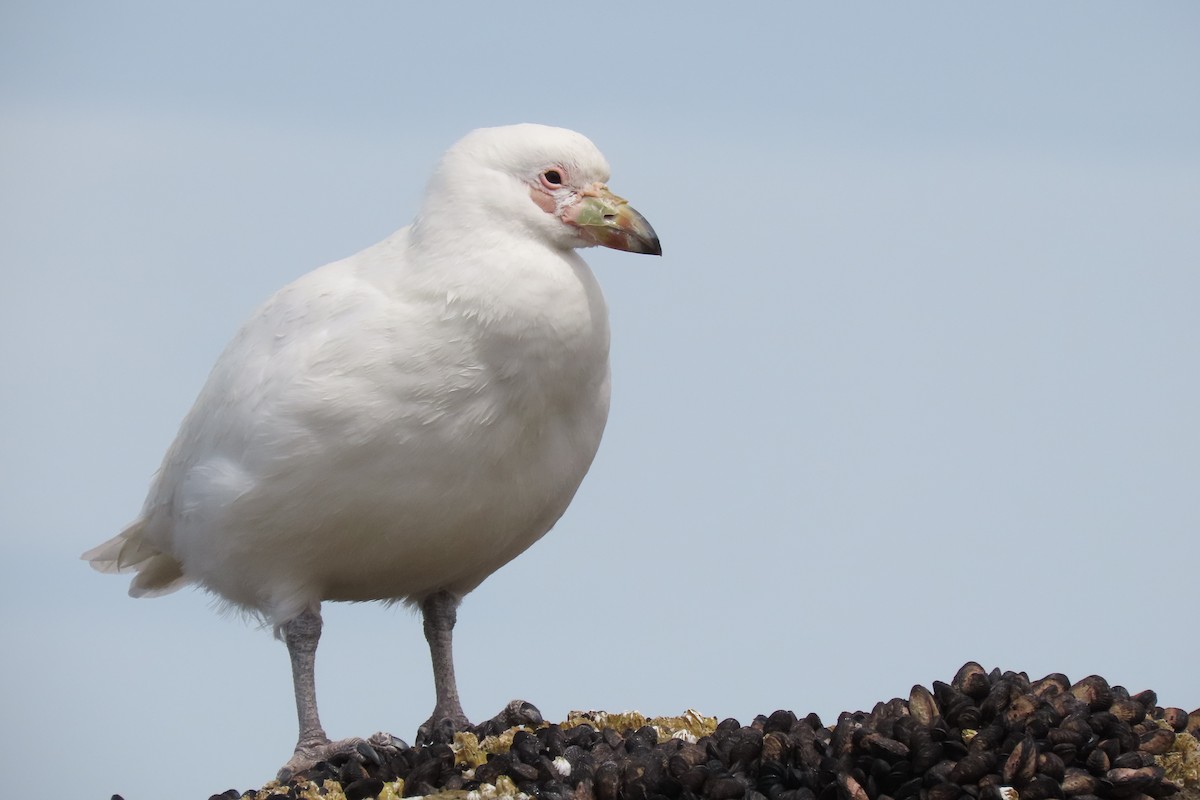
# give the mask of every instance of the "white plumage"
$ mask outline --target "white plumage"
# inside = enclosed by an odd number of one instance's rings
[[[647,222],[604,186],[610,171],[601,153],[581,134],[541,125],[475,130],[445,154],[430,183],[415,223],[354,256],[319,268],[279,291],[255,313],[221,355],[157,474],[140,517],[120,535],[83,555],[101,571],[137,570],[129,593],[149,597],[191,582],[265,618],[286,634],[295,661],[307,634],[299,620],[315,618],[314,650],[323,600],[404,600],[422,605],[428,633],[449,635],[457,600],[547,532],[564,512],[597,452],[609,408],[608,319],[602,292],[575,248],[594,244],[658,254],[658,240]],[[431,721],[464,724],[449,663],[441,664],[433,636],[438,701]],[[329,742],[305,729],[303,687],[296,677],[302,730],[296,758]]]

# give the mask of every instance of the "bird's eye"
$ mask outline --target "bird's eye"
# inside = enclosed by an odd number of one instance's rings
[[[561,188],[563,181],[560,171],[555,169],[551,169],[541,173],[541,181],[544,186],[549,189],[554,189]]]

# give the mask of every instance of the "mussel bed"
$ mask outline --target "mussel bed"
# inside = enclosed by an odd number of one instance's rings
[[[914,687],[908,697],[879,703],[869,712],[846,712],[830,726],[813,714],[802,717],[784,709],[756,717],[750,724],[692,716],[695,725],[630,724],[629,715],[579,714],[566,721],[484,738],[487,730],[417,747],[375,739],[356,754],[322,763],[284,783],[245,793],[233,791],[212,797],[367,798],[442,794],[464,800],[529,797],[550,800],[1041,800],[1180,800],[1200,786],[1200,712],[1160,706],[1153,690],[1132,693],[1093,674],[1074,683],[1058,672],[1033,681],[1024,673],[986,669],[970,661],[949,681]]]

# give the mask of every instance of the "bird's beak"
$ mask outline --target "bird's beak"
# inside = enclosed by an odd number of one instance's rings
[[[577,228],[582,238],[594,244],[620,250],[644,254],[661,255],[662,251],[658,237],[648,221],[622,198],[612,193],[605,185],[597,183],[580,192],[580,199],[563,211],[563,221]]]

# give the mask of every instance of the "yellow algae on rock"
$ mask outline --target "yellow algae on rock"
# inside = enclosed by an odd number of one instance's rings
[[[486,763],[488,751],[484,749],[475,734],[470,732],[456,732],[451,747],[454,752],[456,765],[464,765],[468,768],[472,769]]]
[[[400,800],[403,796],[404,783],[403,779],[398,779],[389,783],[385,783],[383,788],[377,797],[377,800]]]
[[[717,717],[706,717],[694,709],[688,709],[682,715],[673,717],[656,717],[651,719],[649,723],[659,732],[660,743],[671,738],[683,738],[680,734],[685,734],[691,737],[693,741],[707,735],[713,734],[716,730],[718,722]]]
[[[334,781],[328,780],[324,784],[327,792],[330,784],[336,787],[336,794],[323,794],[320,787],[313,781],[295,784],[295,791],[297,795],[305,800],[327,800],[331,798],[345,798],[340,786]],[[281,784],[276,781],[271,781],[255,792],[248,792],[243,796],[243,800],[269,800],[274,797],[287,796],[292,787],[288,784]]]
[[[664,716],[649,718],[636,711],[613,713],[601,711],[572,711],[561,725],[564,730],[583,724],[587,724],[597,729],[611,728],[619,732],[627,730],[636,730],[648,725],[655,729],[660,744],[674,738],[683,738],[692,741],[715,732],[718,722],[717,718],[704,716],[694,709],[689,709],[679,716]]]
[[[322,783],[323,792],[313,792],[312,800],[345,800],[344,792],[339,782],[332,779],[327,779]]]
[[[496,754],[506,752],[510,750],[516,733],[523,730],[528,732],[532,732],[536,729],[529,726],[515,726],[497,735],[489,736],[485,737],[479,744],[483,752]]]
[[[590,711],[572,711],[568,713],[567,720],[561,724],[561,728],[565,730],[583,724],[587,724],[598,730],[612,728],[619,731],[628,729],[635,730],[645,725],[647,721],[643,714],[635,711],[630,711],[615,713],[594,710]]]
[[[497,798],[523,798],[528,796],[520,792],[511,778],[507,775],[501,774],[497,779],[495,785]]]
[[[1177,731],[1172,750],[1155,758],[1159,765],[1163,767],[1166,778],[1186,788],[1200,788],[1200,742],[1191,734]]]

